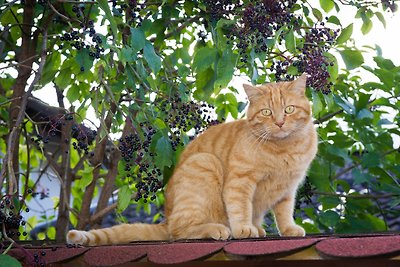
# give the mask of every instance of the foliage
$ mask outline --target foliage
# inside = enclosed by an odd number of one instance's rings
[[[163,202],[162,192],[185,145],[210,125],[222,122],[227,118],[241,119],[246,105],[240,90],[233,86],[238,76],[246,76],[253,84],[290,79],[305,71],[309,74],[308,91],[320,138],[318,156],[310,168],[307,182],[301,191],[297,219],[310,232],[352,233],[399,229],[399,224],[388,225],[389,218],[399,218],[400,173],[398,149],[394,147],[392,136],[399,136],[399,93],[400,67],[382,56],[377,47],[374,66],[364,65],[364,51],[355,46],[352,34],[357,31],[367,34],[373,25],[373,16],[385,24],[384,10],[395,11],[396,5],[391,1],[320,1],[320,8],[305,1],[207,1],[134,1],[0,1],[1,42],[0,127],[1,189],[6,198],[21,198],[26,205],[36,197],[49,197],[37,187],[46,171],[51,168],[61,185],[60,195],[54,199],[54,209],[58,209],[56,231],[50,227],[47,236],[63,242],[69,223],[80,229],[100,223],[103,216],[115,208],[120,212],[136,201],[140,207],[148,209],[150,200],[161,206]],[[342,25],[337,13],[345,4],[358,7],[355,17],[363,22],[360,30],[353,25]],[[59,107],[50,107],[30,97],[32,92],[44,89],[57,92]],[[38,222],[37,218],[31,216],[21,230],[28,231]],[[89,206],[94,198],[98,199],[97,209],[92,213]],[[369,81],[360,78],[363,71],[375,77]],[[338,69],[337,57],[343,58],[346,68]],[[109,205],[109,200],[116,188],[117,201]],[[94,124],[85,117],[94,110]],[[34,179],[33,173],[39,170],[39,179]]]

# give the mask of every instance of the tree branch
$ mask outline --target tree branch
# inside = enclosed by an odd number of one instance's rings
[[[320,124],[332,118],[333,117],[334,117],[339,114],[343,113],[344,111],[345,110],[341,109],[337,111],[326,115],[318,119],[315,119],[313,123],[316,124]]]
[[[14,123],[10,134],[8,138],[7,147],[7,159],[6,163],[8,167],[8,173],[9,177],[8,182],[8,194],[14,194],[18,189],[17,185],[18,181],[16,176],[14,170],[18,168],[18,162],[14,161],[18,158],[19,134],[19,127],[22,122],[25,115],[25,111],[27,103],[28,98],[33,90],[38,81],[40,80],[42,73],[46,61],[47,51],[47,28],[42,30],[42,41],[40,62],[35,76],[27,91],[23,94],[21,104],[19,108],[19,112]],[[17,166],[13,165],[16,163]],[[3,184],[1,182],[0,186]]]

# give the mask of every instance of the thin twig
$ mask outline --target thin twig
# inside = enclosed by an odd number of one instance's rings
[[[54,13],[55,13],[62,18],[67,21],[80,22],[79,20],[75,19],[74,19],[67,17],[59,12],[58,11],[51,3],[51,1],[47,1],[47,3],[50,7]]]
[[[117,202],[116,202],[108,206],[96,213],[92,216],[91,215],[89,223],[93,224],[95,222],[106,215],[108,213],[112,211],[117,208],[118,204]],[[131,200],[136,198],[136,193],[131,196]]]
[[[387,198],[398,197],[400,196],[399,194],[391,193],[374,195],[370,194],[351,195],[347,194],[337,193],[331,192],[311,191],[312,194],[328,196],[342,197],[344,198],[363,199],[380,199]]]

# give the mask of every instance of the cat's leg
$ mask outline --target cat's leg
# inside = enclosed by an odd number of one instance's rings
[[[295,192],[291,192],[286,195],[283,199],[278,202],[273,209],[273,214],[274,212],[275,219],[280,235],[285,236],[305,236],[305,230],[294,222],[293,216],[294,210],[295,196]]]
[[[252,201],[256,187],[257,182],[250,178],[249,173],[241,173],[238,171],[229,174],[229,178],[225,181],[223,195],[225,205],[233,238],[244,238],[259,237],[259,229],[253,225],[252,219],[253,217],[253,205]]]
[[[218,240],[227,240],[230,236],[230,231],[227,218],[222,199],[223,169],[222,164],[218,158],[212,154],[206,153],[199,153],[191,156],[182,163],[176,170],[168,185],[168,197],[172,208],[171,213],[167,218],[169,230],[172,239],[193,239],[212,238]]]

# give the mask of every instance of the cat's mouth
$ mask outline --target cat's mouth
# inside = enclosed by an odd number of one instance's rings
[[[289,136],[290,135],[290,131],[288,131],[282,127],[283,128],[276,129],[272,134],[273,137],[277,139],[283,139]]]

